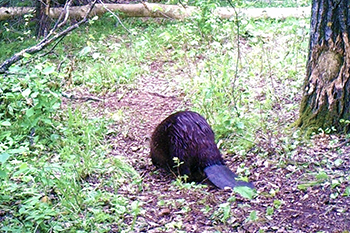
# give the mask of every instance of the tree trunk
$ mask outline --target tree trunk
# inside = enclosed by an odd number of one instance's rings
[[[36,30],[37,37],[44,37],[47,35],[50,28],[51,20],[49,16],[50,14],[50,0],[41,0],[43,1],[34,0],[36,3],[36,16],[37,26]]]
[[[300,116],[297,125],[310,132],[320,129],[326,129],[335,130],[340,133],[349,131],[350,109],[350,84],[349,80],[350,68],[350,46],[349,42],[350,20],[350,4],[349,0],[313,0],[312,6],[311,27],[310,35],[309,54],[307,66],[307,73],[304,85],[304,91],[300,109]]]

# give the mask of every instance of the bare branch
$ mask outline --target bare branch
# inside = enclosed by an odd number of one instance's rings
[[[62,27],[67,21],[69,17],[69,7],[71,6],[72,0],[70,0],[66,2],[64,6],[63,10],[60,15],[57,21],[56,22],[55,26],[53,27],[52,31],[54,31],[58,28]],[[60,22],[63,16],[64,14],[64,18],[62,22]]]
[[[43,39],[37,44],[29,48],[27,48],[17,53],[13,56],[5,61],[0,65],[0,74],[2,74],[6,73],[10,66],[15,63],[22,59],[24,56],[24,54],[34,54],[40,51],[52,43],[60,38],[65,36],[72,31],[77,28],[82,24],[87,22],[88,21],[88,17],[95,5],[97,1],[98,0],[94,0],[90,5],[88,10],[85,15],[83,19],[73,25],[69,27],[57,34],[53,35],[55,30],[59,28],[63,25],[62,23],[58,24],[57,23],[47,36]],[[64,6],[68,8],[69,4],[70,1]],[[63,22],[66,20],[64,18]]]
[[[132,33],[124,26],[124,25],[119,18],[114,12],[109,9],[108,8],[103,2],[102,0],[99,0],[100,3],[105,9],[106,10],[114,16],[125,30],[130,34]]]

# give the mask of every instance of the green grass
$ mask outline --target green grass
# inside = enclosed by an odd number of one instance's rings
[[[55,60],[40,59],[34,61],[34,57],[29,56],[17,65],[13,66],[10,71],[19,75],[3,76],[1,80],[0,99],[1,103],[0,124],[0,203],[1,215],[0,228],[5,232],[63,231],[78,232],[108,232],[112,224],[116,224],[119,231],[133,228],[133,224],[125,223],[125,217],[135,218],[140,211],[138,201],[132,201],[116,192],[126,181],[131,189],[139,190],[141,179],[131,166],[126,164],[121,157],[112,157],[108,154],[111,150],[105,138],[108,131],[110,135],[117,133],[110,129],[110,122],[102,118],[94,116],[94,110],[68,106],[64,109],[61,108],[61,92],[69,86],[64,86],[66,74],[62,72],[57,72],[57,64]]]
[[[223,23],[221,29],[225,34],[220,36],[225,37],[225,41],[211,41],[205,45],[206,50],[203,54],[204,58],[197,64],[200,68],[187,87],[191,87],[187,91],[195,109],[203,113],[212,125],[219,139],[227,142],[225,147],[229,147],[234,151],[245,151],[255,144],[256,132],[260,130],[277,132],[285,122],[276,123],[279,117],[273,109],[276,102],[282,105],[289,104],[291,109],[298,107],[289,103],[285,103],[287,98],[292,98],[297,95],[301,87],[305,70],[303,65],[306,61],[307,35],[308,31],[306,20],[299,20],[289,19],[281,22],[272,20],[260,21],[243,21],[240,29],[243,35],[248,35],[240,45],[240,52],[238,52],[234,34],[229,35],[235,28],[232,22]],[[236,62],[238,54],[240,56],[238,66]],[[276,46],[276,44],[283,44],[283,46]],[[301,23],[305,27],[300,27]]]
[[[110,149],[103,141],[108,124],[105,120],[96,118],[90,119],[83,115],[80,109],[74,110],[70,108],[65,111],[67,115],[55,126],[56,130],[51,136],[50,150],[41,141],[21,153],[16,153],[16,157],[10,158],[2,164],[1,168],[7,175],[3,178],[0,186],[1,192],[1,202],[2,216],[1,229],[6,232],[18,231],[23,232],[21,229],[59,232],[69,227],[71,233],[84,229],[84,232],[108,232],[110,225],[105,222],[118,223],[119,229],[134,227],[122,222],[126,215],[136,216],[138,212],[138,204],[116,193],[120,186],[127,180],[132,179],[137,190],[140,180],[137,173],[118,157],[110,157],[108,153]],[[111,212],[105,212],[106,205],[110,208]]]
[[[294,97],[299,93],[304,77],[308,36],[308,19],[297,20],[293,19],[280,20],[252,20],[240,19],[240,38],[241,38],[239,59],[237,65],[237,24],[232,21],[223,21],[213,18],[209,15],[201,15],[185,22],[167,22],[160,20],[151,20],[144,22],[139,19],[131,19],[124,22],[126,27],[133,31],[132,35],[126,33],[124,29],[120,26],[115,29],[116,33],[108,35],[114,25],[113,21],[108,17],[96,22],[89,27],[85,42],[80,39],[81,48],[73,54],[71,59],[66,59],[62,66],[73,66],[71,87],[78,86],[98,94],[112,92],[117,89],[119,85],[129,83],[142,76],[152,76],[148,66],[153,62],[173,61],[175,65],[165,67],[162,76],[179,80],[185,78],[184,88],[193,105],[193,108],[205,116],[213,127],[217,137],[229,151],[243,153],[255,145],[256,131],[273,133],[278,132],[283,122],[275,123],[281,116],[276,115],[273,109],[275,102],[287,106],[290,111],[298,107],[286,99]],[[178,70],[189,70],[183,78],[176,74]],[[106,21],[104,31],[100,33],[101,23]],[[79,38],[84,38],[82,32],[77,32]],[[70,41],[69,46],[76,44]],[[257,84],[261,88],[256,90]]]

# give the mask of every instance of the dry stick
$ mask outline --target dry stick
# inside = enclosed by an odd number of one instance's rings
[[[238,13],[235,6],[233,4],[232,0],[228,0],[229,4],[233,9],[235,13],[235,17],[237,29],[237,55],[235,71],[235,76],[232,85],[232,90],[234,101],[234,108],[237,110],[237,92],[235,92],[236,84],[236,82],[238,78],[238,68],[240,60],[240,34],[239,36],[240,30],[240,25]],[[236,110],[237,114],[239,114],[238,111],[237,112]]]
[[[69,2],[68,0],[64,6],[64,8],[59,17],[59,20],[57,22],[58,25],[56,26],[59,28],[63,26],[67,21],[69,17],[69,9],[72,3],[72,0],[69,0]],[[60,20],[63,14],[63,12],[66,12],[65,17],[61,23],[59,25],[58,23]]]
[[[54,26],[50,31],[48,36],[47,37],[47,38],[51,36],[53,33],[55,31],[60,28],[64,25],[65,25],[69,17],[69,8],[71,5],[72,0],[70,0],[66,2],[63,9],[60,14],[57,21],[56,22]],[[65,37],[67,35],[64,35],[60,38],[59,38],[55,45],[48,51],[45,53],[38,56],[41,57],[46,56],[46,55],[51,53],[56,47]],[[64,21],[60,22],[63,16],[64,15],[65,15],[63,20]]]
[[[53,35],[51,34],[57,29],[61,27],[66,23],[69,16],[69,6],[71,5],[71,1],[73,0],[70,0],[66,2],[63,8],[63,9],[60,14],[57,21],[56,22],[54,26],[50,31],[49,35]],[[61,20],[63,16],[64,13],[65,16],[62,22],[60,23]]]
[[[342,147],[350,142],[350,139],[346,139],[345,141],[329,147],[332,149],[338,148]]]
[[[43,57],[53,52],[53,51],[60,42],[64,39],[66,35],[62,35],[62,37],[58,39],[58,40],[54,46],[52,46],[52,48],[48,51],[44,53],[39,55],[39,57]]]
[[[8,73],[7,72],[7,71],[11,65],[17,62],[23,58],[25,53],[29,54],[33,54],[36,53],[40,51],[58,39],[66,35],[70,32],[77,28],[82,24],[88,21],[88,17],[91,12],[97,1],[98,0],[94,0],[91,5],[83,19],[75,24],[71,26],[59,33],[49,38],[53,33],[55,31],[51,30],[50,33],[44,39],[37,44],[29,48],[27,48],[17,53],[13,56],[5,61],[0,65],[0,74]]]
[[[70,95],[67,93],[62,92],[62,96],[68,99],[73,100],[80,100],[87,101],[91,100],[96,101],[102,101],[104,100],[93,96],[85,96],[77,97],[74,95]]]
[[[102,1],[103,0],[99,0],[99,1],[106,10],[114,16],[126,31],[130,34],[132,33],[124,26],[124,25],[121,21],[119,17],[106,6]]]

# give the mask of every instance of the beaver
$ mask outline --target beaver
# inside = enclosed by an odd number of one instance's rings
[[[215,136],[213,131],[204,117],[195,112],[189,111],[181,111],[170,115],[157,126],[152,135],[150,145],[150,154],[152,162],[155,166],[171,171],[182,176],[186,174],[190,181],[200,182],[208,178],[210,182],[219,188],[245,186],[253,188],[252,183],[236,180],[237,176],[227,167],[215,142]],[[179,158],[179,164],[174,162],[175,157]]]

